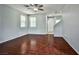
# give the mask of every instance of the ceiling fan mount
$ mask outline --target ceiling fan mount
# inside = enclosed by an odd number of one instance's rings
[[[31,9],[36,12],[39,11],[44,11],[44,7],[43,9],[44,6],[41,4],[27,4],[23,6],[27,7],[25,8]]]

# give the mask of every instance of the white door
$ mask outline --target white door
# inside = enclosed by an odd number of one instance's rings
[[[54,18],[47,18],[47,30],[48,34],[54,34]]]

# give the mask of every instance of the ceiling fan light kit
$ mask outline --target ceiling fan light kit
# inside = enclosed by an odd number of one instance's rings
[[[43,7],[45,7],[41,4],[25,4],[27,5],[23,5],[28,9],[35,11],[33,12],[44,11]]]

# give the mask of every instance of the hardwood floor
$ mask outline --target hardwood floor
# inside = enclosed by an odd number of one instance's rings
[[[0,55],[77,55],[77,54],[68,44],[63,38],[55,37],[52,36],[54,35],[26,35],[21,37],[5,42],[0,44]]]

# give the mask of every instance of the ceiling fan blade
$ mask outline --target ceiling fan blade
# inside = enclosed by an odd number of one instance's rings
[[[39,5],[39,7],[43,7],[43,5]]]
[[[45,10],[43,9],[37,9],[43,11]]]
[[[37,7],[39,5],[37,4],[33,4]]]
[[[43,5],[39,4],[35,4],[36,7],[43,7]]]
[[[24,5],[25,7],[29,7],[29,5]]]
[[[30,4],[28,5],[33,7],[34,5],[35,4]]]

